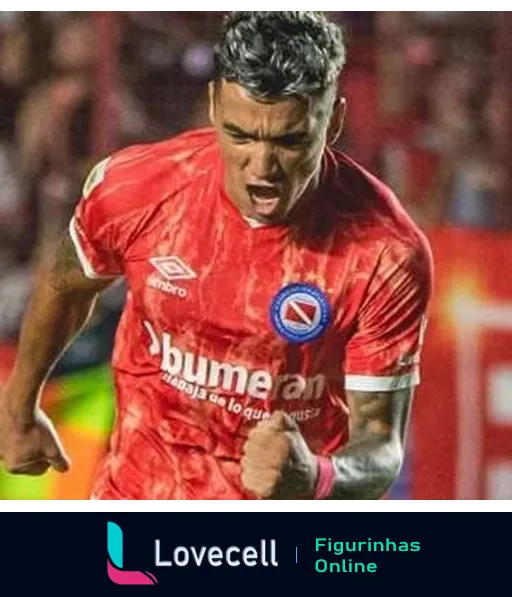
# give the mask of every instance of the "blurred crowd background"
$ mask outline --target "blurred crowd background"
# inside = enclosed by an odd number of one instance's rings
[[[0,370],[8,371],[36,262],[67,225],[87,171],[102,157],[127,144],[157,140],[207,123],[206,86],[213,68],[212,50],[223,16],[222,12],[173,12],[0,12]],[[512,227],[512,73],[512,20],[509,13],[488,12],[331,12],[330,17],[346,26],[350,60],[339,84],[350,105],[347,126],[340,146],[391,185],[415,220],[431,236],[447,230],[454,231],[448,242],[454,255],[466,251],[465,234],[485,234],[508,244]],[[70,350],[56,372],[56,377],[97,371],[108,360],[114,330],[123,299],[122,285],[107,292],[88,330]],[[500,494],[512,498],[512,472],[509,480]],[[512,396],[512,374],[506,378],[505,389]]]

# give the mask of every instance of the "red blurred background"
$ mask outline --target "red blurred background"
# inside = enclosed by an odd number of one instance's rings
[[[512,17],[510,12],[334,12],[329,15],[346,26],[349,46],[349,64],[340,81],[340,92],[348,98],[349,116],[341,147],[389,183],[432,242],[436,263],[436,287],[423,361],[423,383],[417,395],[406,466],[390,497],[397,499],[512,499],[512,279],[507,273],[512,247]],[[0,380],[7,375],[16,349],[16,340],[36,261],[66,226],[87,171],[102,157],[124,145],[161,139],[189,128],[207,124],[206,86],[212,71],[212,51],[223,12],[0,12]],[[19,479],[0,474],[0,499],[86,498],[91,476],[104,447],[114,412],[108,362],[115,327],[125,293],[121,284],[106,292],[90,326],[68,352],[52,379],[44,400],[74,461],[73,472],[62,477],[50,473],[41,479]]]

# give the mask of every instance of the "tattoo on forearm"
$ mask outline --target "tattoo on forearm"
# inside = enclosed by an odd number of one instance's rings
[[[351,439],[356,439],[362,436],[372,436],[389,437],[392,431],[393,408],[392,403],[388,395],[379,393],[365,395],[361,394],[353,404],[351,411],[351,416],[350,431]]]
[[[68,290],[72,281],[80,271],[80,266],[78,262],[75,249],[71,239],[67,236],[63,236],[56,248],[54,256],[49,278],[49,283],[53,289],[59,292],[64,292]]]
[[[376,438],[351,442],[339,456],[334,458],[336,473],[336,480],[331,499],[379,499],[384,494],[395,479],[401,466],[401,454],[396,444]]]
[[[405,436],[411,400],[410,390],[400,392],[388,393],[353,393],[349,398],[351,414],[350,423],[350,440],[340,454],[334,458],[336,470],[336,481],[332,497],[334,499],[379,499],[395,479],[401,466]]]

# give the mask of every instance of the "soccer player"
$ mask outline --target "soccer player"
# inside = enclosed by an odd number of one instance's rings
[[[86,321],[98,293],[122,275],[130,290],[118,330],[112,364],[117,397],[117,416],[108,451],[99,469],[90,497],[97,499],[375,499],[382,497],[400,472],[413,392],[419,380],[418,365],[431,285],[431,256],[426,242],[387,187],[344,154],[331,149],[342,128],[346,103],[337,96],[337,80],[346,60],[342,31],[319,12],[290,12],[234,12],[227,17],[215,55],[216,75],[209,87],[211,129],[194,131],[160,143],[123,149],[101,163],[90,174],[72,220],[53,257],[41,270],[22,330],[16,364],[1,397],[0,454],[11,472],[37,476],[51,467],[64,472],[70,464],[55,431],[38,404],[41,389],[55,361]]]

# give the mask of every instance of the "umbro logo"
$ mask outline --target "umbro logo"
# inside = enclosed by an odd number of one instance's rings
[[[157,270],[161,277],[155,274],[149,276],[147,283],[153,289],[184,299],[188,297],[188,290],[174,283],[174,282],[179,281],[189,280],[197,278],[197,274],[178,257],[165,257],[151,258],[149,261],[153,267]]]
[[[164,278],[169,281],[188,280],[197,278],[197,274],[180,259],[174,256],[172,257],[163,257],[151,258],[149,261]]]

